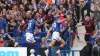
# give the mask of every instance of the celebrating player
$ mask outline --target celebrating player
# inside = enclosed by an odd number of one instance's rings
[[[26,41],[29,43],[34,43],[35,42],[34,38],[34,34],[33,33],[35,29],[35,26],[40,26],[46,23],[46,21],[40,24],[37,24],[35,19],[31,19],[28,23],[28,28],[26,34]],[[36,14],[37,14],[37,13],[36,12]]]
[[[49,29],[47,34],[46,39],[48,37],[51,31],[52,31],[52,40],[48,47],[47,51],[46,49],[45,52],[46,56],[48,56],[49,52],[50,51],[52,46],[57,42],[60,42],[61,44],[57,52],[56,52],[59,56],[60,54],[60,50],[64,47],[65,43],[65,42],[60,36],[60,23],[61,23],[67,20],[68,19],[59,20],[59,12],[56,12],[55,15],[54,21],[51,28]]]

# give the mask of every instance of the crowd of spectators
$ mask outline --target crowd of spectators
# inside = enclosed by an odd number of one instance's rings
[[[20,41],[24,42],[25,40],[25,34],[27,30],[27,25],[28,21],[32,19],[36,19],[38,24],[44,23],[42,22],[46,21],[48,22],[43,25],[38,27],[34,27],[36,28],[34,34],[37,38],[38,39],[39,36],[40,38],[40,42],[38,43],[41,43],[41,47],[48,47],[45,45],[49,45],[46,42],[45,36],[42,39],[41,35],[47,35],[46,34],[46,33],[51,26],[54,19],[56,13],[59,13],[60,17],[59,15],[60,20],[64,19],[65,18],[69,18],[68,21],[66,21],[62,23],[61,24],[61,31],[62,33],[63,31],[62,36],[63,34],[66,30],[66,29],[63,27],[66,26],[70,27],[70,29],[68,29],[67,28],[67,32],[71,32],[72,33],[72,37],[69,38],[73,38],[70,40],[74,40],[77,30],[77,23],[79,23],[81,19],[82,25],[86,26],[85,27],[87,35],[86,33],[85,35],[85,39],[86,41],[90,41],[89,38],[90,35],[94,35],[91,37],[94,38],[98,35],[99,38],[100,36],[100,0],[0,0],[0,47],[10,47],[14,46],[14,44],[15,42],[20,40]],[[87,10],[86,15],[85,12],[84,14],[85,10]],[[67,35],[63,36],[62,37],[67,37],[65,36]],[[63,38],[65,41],[67,40]],[[78,38],[80,37],[78,36],[77,36]],[[73,44],[72,42],[71,45]],[[10,39],[10,43],[9,41]],[[38,34],[38,37],[37,36]],[[48,40],[49,42],[49,39]]]

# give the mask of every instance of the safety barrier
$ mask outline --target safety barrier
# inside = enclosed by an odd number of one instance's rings
[[[70,52],[71,52],[70,55],[67,56],[70,56],[72,52],[72,56],[75,56],[75,52],[80,52],[80,50],[62,50],[61,53],[63,52],[67,52],[65,53]],[[51,54],[52,52],[52,56],[56,56],[55,55],[56,50],[52,50]],[[64,56],[63,54],[62,56]]]

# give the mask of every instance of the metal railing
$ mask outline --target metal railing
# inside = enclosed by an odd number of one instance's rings
[[[69,55],[68,56],[72,55],[70,56],[75,56],[75,52],[80,52],[80,50],[62,50],[61,53],[65,52],[65,53],[69,52],[71,54]],[[55,56],[55,54],[56,50],[52,50],[51,55],[51,56]],[[64,56],[63,54],[62,56]]]

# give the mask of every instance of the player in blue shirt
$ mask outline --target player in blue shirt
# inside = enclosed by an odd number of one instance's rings
[[[33,34],[35,30],[35,26],[40,26],[46,23],[46,21],[40,24],[37,24],[35,19],[31,19],[28,23],[28,26],[26,34],[26,41],[30,43],[34,43],[35,42],[34,38],[34,34]]]
[[[46,56],[48,56],[49,52],[50,51],[52,46],[57,42],[60,42],[61,44],[57,52],[56,52],[59,56],[60,54],[60,50],[64,47],[65,43],[65,42],[60,36],[60,23],[61,23],[67,20],[68,19],[59,20],[59,12],[56,12],[55,14],[55,18],[53,19],[55,19],[52,25],[52,26],[48,31],[46,38],[49,36],[51,31],[52,31],[52,40],[48,47],[47,51],[46,49],[45,52]]]

